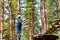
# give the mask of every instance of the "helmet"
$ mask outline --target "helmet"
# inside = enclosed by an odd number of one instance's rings
[[[21,17],[21,15],[18,15],[18,17]]]

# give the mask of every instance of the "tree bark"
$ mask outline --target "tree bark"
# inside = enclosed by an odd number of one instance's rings
[[[20,12],[20,0],[18,0],[18,14],[22,14]]]
[[[31,29],[30,31],[31,27],[31,23],[29,23],[28,26],[28,40],[31,40]]]
[[[46,3],[45,5],[46,0],[41,0],[40,7],[41,16],[42,28],[42,34],[44,34],[48,29],[47,17],[46,10]]]
[[[60,0],[58,0],[58,9],[60,10]],[[60,17],[60,11],[58,13],[59,19]]]
[[[32,39],[33,40],[34,30],[34,5],[32,1],[32,6],[31,17],[31,27]]]
[[[9,40],[14,40],[13,37],[13,31],[12,22],[12,18],[11,7],[11,0],[8,0],[8,4],[9,16],[9,23],[10,31],[10,35]]]
[[[12,23],[13,28],[12,30],[13,32],[12,31],[13,35],[13,40],[15,40],[14,36],[15,38],[15,23],[16,15],[14,13],[12,16],[13,23],[12,21],[13,25]]]
[[[29,24],[28,31],[28,40],[33,40],[34,30],[34,6],[32,1],[32,5],[30,6],[32,6],[31,11],[32,12],[28,14],[29,16],[29,20],[30,18],[29,22],[28,26]]]
[[[4,20],[4,0],[2,0],[2,7],[1,5],[2,9],[2,12],[0,14],[0,40],[3,40],[3,35],[4,23],[3,24]]]

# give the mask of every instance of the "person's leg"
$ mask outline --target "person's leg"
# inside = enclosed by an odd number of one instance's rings
[[[22,35],[18,34],[18,40],[20,40],[21,36]]]
[[[20,23],[19,22],[18,29],[18,39],[20,40],[22,31],[21,28],[22,28],[22,24]]]
[[[21,39],[21,35],[19,35],[19,40]]]
[[[20,40],[21,36],[21,30],[18,30],[18,40]]]

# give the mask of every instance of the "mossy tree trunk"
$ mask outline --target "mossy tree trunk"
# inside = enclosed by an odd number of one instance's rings
[[[31,27],[32,39],[33,40],[34,30],[34,3],[33,2],[35,1],[32,1],[32,6],[31,17]]]

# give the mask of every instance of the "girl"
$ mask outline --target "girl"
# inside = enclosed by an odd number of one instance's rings
[[[18,15],[17,20],[17,27],[18,39],[20,40],[22,31],[22,22],[21,15]]]

